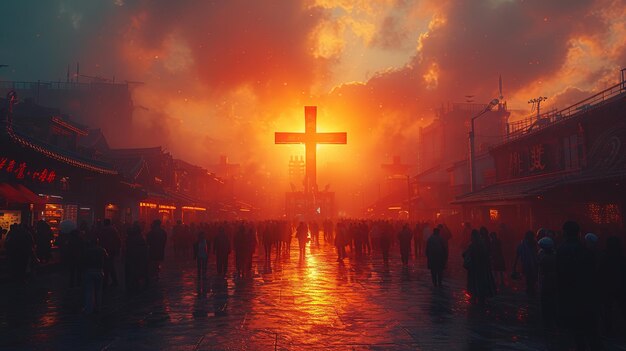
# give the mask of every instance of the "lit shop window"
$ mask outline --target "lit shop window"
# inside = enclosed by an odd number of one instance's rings
[[[597,224],[604,224],[619,223],[621,222],[621,218],[619,206],[616,204],[610,204],[590,203],[586,205],[589,217],[592,221]]]
[[[490,220],[493,221],[498,221],[499,219],[499,211],[496,209],[490,209],[489,212]]]

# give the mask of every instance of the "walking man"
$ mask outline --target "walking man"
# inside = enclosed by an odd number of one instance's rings
[[[433,228],[433,234],[428,238],[426,248],[427,266],[431,273],[432,282],[435,287],[441,287],[442,281],[442,273],[444,268],[445,268],[448,256],[448,249],[445,240],[441,237],[439,228]]]

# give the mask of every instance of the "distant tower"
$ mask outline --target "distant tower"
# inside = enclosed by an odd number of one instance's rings
[[[399,175],[406,176],[411,165],[406,164],[402,164],[400,155],[393,155],[393,163],[389,164],[382,164],[380,167],[386,171],[388,177]]]
[[[302,155],[298,156],[290,156],[289,165],[289,180],[291,184],[299,184],[304,181],[305,171],[305,163],[304,159]]]

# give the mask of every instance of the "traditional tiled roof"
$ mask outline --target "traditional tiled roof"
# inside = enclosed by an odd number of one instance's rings
[[[65,119],[60,116],[52,116],[51,118],[52,122],[53,122],[63,127],[68,130],[72,131],[81,136],[85,136],[89,134],[85,127],[82,126],[74,122]]]
[[[42,141],[35,140],[19,133],[5,120],[0,123],[0,131],[4,137],[17,144],[23,147],[34,151],[47,157],[66,164],[79,168],[102,174],[115,175],[119,173],[110,166],[110,165],[90,159],[86,158]]]
[[[131,180],[136,181],[140,174],[145,170],[147,166],[145,160],[141,157],[125,157],[119,158],[108,156],[107,158],[122,175],[127,178]]]
[[[100,129],[90,129],[87,135],[83,137],[79,138],[78,143],[81,147],[95,149],[100,152],[104,153],[108,152],[110,148],[106,139],[106,138]]]
[[[145,148],[139,148],[117,149],[113,149],[109,150],[109,154],[117,157],[126,156],[130,157],[135,156],[140,156],[144,157],[155,156],[163,154],[163,150],[161,146]]]

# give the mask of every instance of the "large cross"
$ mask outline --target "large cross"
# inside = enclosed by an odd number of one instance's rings
[[[316,175],[316,144],[347,144],[347,132],[327,133],[317,133],[316,128],[316,118],[317,106],[305,106],[305,133],[275,132],[275,144],[305,144],[306,160],[305,190],[306,194],[317,190]]]

